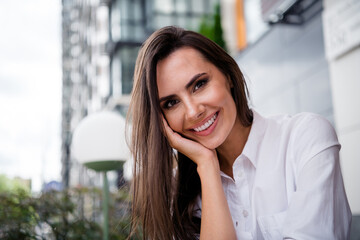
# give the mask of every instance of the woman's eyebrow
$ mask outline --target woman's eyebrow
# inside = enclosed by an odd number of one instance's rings
[[[190,88],[195,81],[202,76],[206,74],[204,71],[203,73],[201,73],[194,75],[186,85],[185,87],[186,89]]]
[[[171,95],[170,95],[160,98],[159,101],[160,102],[170,99],[174,98],[174,97],[177,95],[173,94]]]
[[[199,73],[193,76],[190,80],[186,85],[185,88],[188,89],[190,88],[197,79],[206,74],[204,71],[203,73]],[[163,97],[160,98],[159,101],[160,102],[176,97],[176,95],[174,94],[173,94]]]

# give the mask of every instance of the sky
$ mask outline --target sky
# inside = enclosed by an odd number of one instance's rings
[[[54,180],[60,181],[61,163],[61,90],[62,86],[61,63],[61,0],[18,0],[16,1],[0,1],[0,174],[5,174],[9,177],[19,177],[32,180],[33,191],[40,191],[43,182]]]

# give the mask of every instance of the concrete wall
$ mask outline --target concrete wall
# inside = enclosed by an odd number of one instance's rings
[[[332,90],[334,114],[339,140],[342,145],[341,154],[343,175],[350,205],[354,215],[360,215],[360,48],[359,46],[360,42],[358,42],[356,47],[335,59],[329,59],[329,68]],[[339,2],[332,0],[324,0],[325,12],[333,8]]]
[[[276,25],[272,26],[270,31],[257,42],[241,53],[237,59],[239,65],[246,77],[250,92],[252,104],[256,110],[265,115],[271,115],[281,113],[287,113],[292,114],[305,111],[318,113],[324,116],[334,123],[331,91],[328,64],[325,57],[322,28],[322,21],[321,14],[319,14],[303,25],[299,26],[289,25]]]
[[[360,41],[350,50],[335,58],[325,58],[325,46],[327,39],[324,39],[322,14],[325,14],[343,1],[331,0],[323,0],[324,12],[318,15],[302,26],[276,25],[271,27],[271,30],[258,41],[243,52],[237,58],[238,64],[244,73],[248,83],[253,107],[264,115],[271,115],[281,113],[288,113],[293,114],[298,112],[307,111],[318,113],[329,119],[335,126],[342,148],[340,152],[342,172],[345,186],[353,217],[350,236],[350,240],[360,239],[360,109]],[[347,1],[359,7],[357,0],[345,0]],[[344,21],[349,21],[350,16],[343,16]],[[360,15],[360,10],[354,13]],[[348,36],[353,36],[353,31]],[[356,21],[360,18],[355,16]]]
[[[237,61],[248,82],[253,107],[264,115],[271,115],[281,113],[288,113],[292,114],[305,111],[315,112],[328,118],[334,125],[337,131],[339,140],[342,145],[341,153],[341,162],[345,185],[350,205],[354,215],[360,215],[360,49],[359,45],[337,58],[330,60],[326,59],[325,55],[322,14],[319,14],[302,26],[274,25],[262,38],[239,55]],[[340,2],[332,0],[325,0],[323,4],[325,12]]]

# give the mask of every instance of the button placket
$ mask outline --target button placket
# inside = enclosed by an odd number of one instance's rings
[[[251,209],[250,202],[250,191],[247,176],[245,170],[245,163],[246,159],[242,158],[240,158],[236,165],[234,163],[234,170],[233,168],[236,188],[237,196],[239,202],[242,207],[238,209],[238,213],[240,218],[239,226],[243,226],[240,228],[244,231],[251,231],[252,227]]]
[[[244,209],[242,212],[242,213],[245,219],[246,218],[247,218],[249,214],[247,210]]]

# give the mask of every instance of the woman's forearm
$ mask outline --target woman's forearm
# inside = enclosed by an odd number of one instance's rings
[[[202,206],[200,240],[215,239],[225,239],[227,240],[236,239],[236,235],[227,201],[222,186],[220,174],[220,170],[217,162],[210,162],[213,161],[219,161],[216,159],[208,161],[207,164],[199,165],[197,169],[201,182]]]

